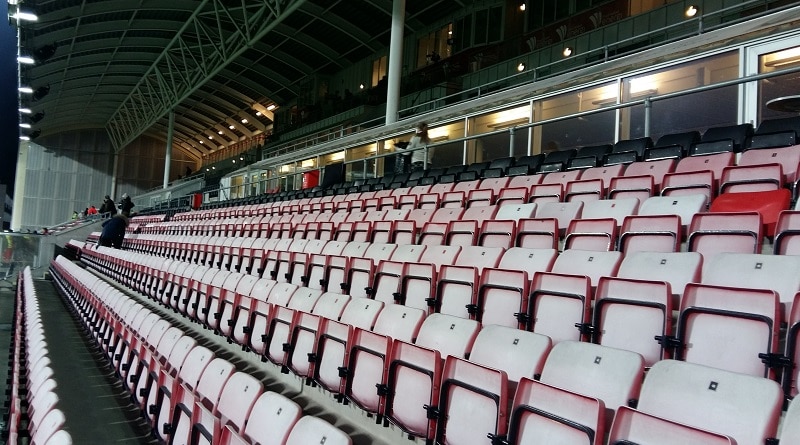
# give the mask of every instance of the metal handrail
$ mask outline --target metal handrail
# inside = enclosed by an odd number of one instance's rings
[[[580,54],[585,57],[595,54],[602,53],[603,57],[595,62],[587,62],[576,66],[570,66],[569,70],[584,68],[617,59],[630,54],[630,52],[621,53],[613,56],[609,55],[612,50],[633,42],[643,40],[655,35],[679,28],[683,28],[693,22],[697,22],[696,31],[676,36],[642,48],[637,48],[638,51],[676,41],[706,32],[735,24],[745,20],[751,20],[766,14],[770,14],[797,6],[800,2],[796,2],[780,7],[765,10],[762,14],[752,14],[737,20],[733,20],[714,26],[708,27],[704,25],[708,20],[728,13],[732,11],[767,3],[766,0],[749,0],[742,3],[699,15],[679,23],[675,23],[667,26],[618,41]],[[483,97],[486,93],[481,92],[489,90],[490,95],[504,90],[493,89],[493,86],[511,83],[506,89],[516,86],[518,80],[524,81],[532,77],[532,82],[549,78],[562,74],[568,70],[557,71],[544,76],[538,75],[539,72],[546,71],[552,67],[572,61],[577,55],[535,67],[530,70],[518,73],[488,82],[484,84],[398,110],[399,117],[408,112],[413,113],[415,109],[431,107],[425,111],[437,110],[460,105],[463,101],[448,103],[451,99],[477,92],[477,97]],[[294,150],[299,146],[308,146],[309,142],[318,140],[321,136],[316,135],[311,138],[300,141],[293,141],[277,147],[262,155],[262,160],[281,155]],[[350,131],[383,120],[384,116],[361,122],[347,127],[343,126],[334,133],[338,133],[340,139],[346,133],[350,136]],[[617,25],[619,21],[605,26],[606,27]],[[331,133],[325,136],[332,137]],[[440,102],[443,106],[437,106]],[[539,50],[544,51],[546,47]]]
[[[784,75],[800,73],[800,66],[777,71],[753,75],[679,91],[658,95],[654,95],[617,104],[610,104],[601,108],[573,113],[566,115],[513,126],[508,128],[480,134],[460,137],[432,144],[418,149],[408,150],[403,153],[410,153],[416,150],[425,150],[455,143],[470,141],[490,136],[513,132],[551,123],[573,119],[599,113],[641,105],[645,105],[646,116],[650,111],[649,104],[664,100],[747,83]],[[344,165],[363,163],[399,154],[396,152],[389,152],[372,155],[368,157],[355,160],[342,161]],[[277,182],[289,179],[308,171],[304,170],[271,177],[257,182],[256,184],[269,181]],[[645,119],[646,125],[645,134],[649,136],[649,119]],[[325,167],[316,167],[309,170],[313,170]],[[231,186],[231,189],[244,186]]]

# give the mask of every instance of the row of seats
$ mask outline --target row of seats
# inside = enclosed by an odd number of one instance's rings
[[[12,352],[8,410],[5,429],[8,444],[15,444],[27,437],[31,445],[72,445],[71,435],[63,428],[66,418],[64,412],[58,408],[59,401],[57,384],[53,376],[47,343],[44,333],[39,308],[39,303],[34,287],[30,267],[26,267],[18,276],[17,289],[14,304],[14,333],[12,341]]]
[[[343,396],[364,410],[383,416],[413,436],[454,444],[473,443],[476,437],[490,436],[493,443],[550,443],[588,438],[590,444],[603,444],[610,424],[609,443],[656,443],[659,434],[686,438],[681,443],[726,443],[759,444],[776,437],[782,402],[779,386],[772,381],[690,363],[667,360],[656,361],[644,379],[645,359],[639,354],[606,346],[569,341],[554,343],[548,336],[495,325],[481,325],[476,321],[438,313],[426,315],[420,310],[368,299],[309,292],[284,282],[270,284],[257,280],[236,289],[235,293],[249,292],[250,303],[233,303],[217,317],[209,310],[203,320],[201,311],[185,315],[212,328],[212,318],[219,318],[217,332],[242,340],[242,335],[251,335],[245,344],[253,352],[299,376],[313,380],[331,393]],[[153,284],[135,276],[122,282],[136,289],[153,289]],[[791,441],[795,427],[787,414],[781,440]],[[170,279],[160,279],[155,288],[170,284]],[[241,311],[236,317],[225,324],[228,315]],[[224,324],[235,326],[226,334]],[[117,279],[132,275],[120,272]],[[239,331],[250,319],[254,323]]]
[[[363,209],[420,205],[480,205],[485,201],[493,202],[504,197],[499,196],[502,189],[527,189],[527,199],[584,200],[633,195],[642,198],[660,193],[664,195],[702,193],[710,199],[719,192],[774,189],[784,186],[792,187],[797,180],[797,168],[800,161],[800,148],[797,144],[795,118],[763,122],[767,133],[758,133],[751,140],[752,128],[748,125],[742,125],[709,129],[701,139],[698,132],[662,136],[654,147],[649,138],[618,142],[615,146],[597,146],[526,157],[522,159],[506,158],[467,167],[462,165],[422,172],[416,172],[407,178],[384,177],[374,179],[379,184],[390,182],[394,189],[370,187],[367,192],[356,188],[347,192],[347,201],[360,201],[357,205]],[[331,203],[342,202],[344,194],[299,199],[304,212],[337,209]],[[402,198],[410,189],[415,196],[432,195],[420,204],[410,197]],[[217,208],[209,212],[224,212],[231,209]],[[287,202],[274,201],[282,208]],[[541,174],[529,175],[533,170]],[[736,153],[747,147],[743,154]]]
[[[689,239],[684,250],[711,254],[723,251],[746,253],[761,253],[765,236],[776,239],[773,248],[775,254],[798,254],[797,235],[800,230],[799,211],[781,210],[781,205],[770,206],[769,197],[773,192],[760,192],[755,198],[764,211],[716,211],[721,198],[715,201],[710,212],[702,212],[702,198],[696,195],[673,198],[653,197],[639,207],[637,199],[602,200],[589,203],[566,203],[526,204],[484,207],[459,212],[451,209],[379,212],[365,214],[351,213],[345,221],[280,222],[284,217],[249,217],[223,219],[215,223],[179,222],[161,226],[151,231],[159,234],[130,234],[125,241],[126,247],[142,250],[149,244],[160,244],[167,235],[173,242],[185,244],[184,249],[196,250],[191,244],[209,247],[221,244],[222,254],[235,255],[234,251],[250,248],[257,239],[298,239],[309,240],[434,245],[476,245],[486,247],[575,248],[587,250],[652,251],[680,251],[683,241]],[[368,215],[369,220],[354,220]]]
[[[473,267],[478,280],[484,268],[509,268],[529,273],[547,272],[553,263],[534,263],[524,257],[530,249],[556,253],[552,234],[531,230],[540,221],[530,220],[529,232],[521,232],[532,247],[447,246],[313,240],[286,238],[251,238],[147,236],[128,240],[127,247],[132,250],[194,264],[249,274],[278,281],[284,281],[325,291],[343,292],[356,296],[384,297],[373,279],[398,268],[397,263],[415,263],[428,264],[429,273],[451,270],[451,266]],[[758,228],[736,227],[738,216],[732,216],[734,223],[724,224],[727,218],[713,218],[721,221],[716,227],[706,220],[718,214],[698,214],[704,217],[704,227],[700,222],[690,236],[691,251],[698,253],[691,266],[702,272],[721,253],[754,254],[757,259],[763,255],[755,254],[761,245],[753,240],[760,239]],[[612,251],[615,263],[624,256],[640,253],[671,253],[678,237],[666,226],[640,231],[624,232],[620,238],[626,247],[623,252]],[[598,256],[608,244],[608,233],[587,230],[586,232],[572,232],[565,243],[567,250]],[[580,269],[588,265],[576,263],[569,266],[562,273],[591,276],[595,287],[599,276],[614,276],[614,267],[600,270]],[[779,233],[777,246],[784,253],[793,253],[797,242],[797,232],[788,230]],[[784,315],[788,315],[794,294],[791,285],[779,292]],[[678,277],[659,272],[660,279],[672,282],[681,281]],[[665,219],[654,217],[634,220],[642,225]],[[775,259],[776,263],[792,264],[794,255],[787,255],[785,259]],[[429,294],[434,295],[436,280],[433,276]],[[685,274],[684,283],[692,281],[693,274]],[[642,271],[632,278],[653,275]],[[684,288],[681,284],[675,294]]]
[[[275,443],[297,445],[315,443],[351,445],[350,437],[324,420],[311,416],[302,417],[302,411],[296,403],[274,392],[264,392],[261,381],[247,373],[236,370],[234,365],[201,345],[191,336],[107,283],[59,255],[51,264],[51,270],[60,291],[70,303],[76,315],[103,351],[131,396],[132,400],[152,426],[155,437],[173,444],[219,443],[229,445]]]
[[[428,315],[436,313],[473,321],[484,326],[496,325],[548,335],[555,344],[564,341],[588,341],[641,353],[648,366],[664,358],[674,358],[777,380],[782,378],[788,395],[797,393],[797,373],[792,370],[798,355],[797,337],[800,317],[800,257],[726,253],[717,255],[704,266],[700,254],[639,252],[623,256],[618,252],[595,252],[572,249],[559,253],[552,249],[398,246],[389,258],[375,263],[361,256],[315,255],[303,280],[292,280],[298,273],[280,273],[301,266],[290,252],[282,261],[279,254],[265,269],[263,277],[221,269],[216,264],[198,265],[172,259],[105,248],[83,247],[82,260],[175,311],[268,358],[270,347],[277,349],[279,358],[271,359],[282,364],[284,339],[276,341],[269,331],[277,324],[292,332],[303,319],[297,312],[312,312],[312,323],[320,323],[319,315],[337,319],[349,302],[360,306],[400,305],[407,311]],[[785,353],[781,354],[780,327],[783,320],[792,323]],[[331,241],[329,245],[343,251],[351,245]],[[322,287],[327,282],[347,285]]]
[[[176,221],[242,216],[261,216],[268,214],[332,213],[339,211],[367,211],[399,209],[430,209],[460,207],[464,208],[508,203],[589,201],[593,200],[636,197],[641,201],[655,195],[674,196],[689,194],[703,194],[707,203],[719,194],[727,192],[778,190],[785,187],[792,188],[797,180],[797,168],[800,163],[800,145],[781,149],[748,151],[739,162],[738,166],[733,165],[734,155],[717,154],[684,158],[676,165],[673,159],[634,163],[627,166],[621,165],[614,169],[602,168],[536,175],[494,178],[456,183],[442,183],[377,191],[303,199],[281,202],[178,213],[172,219]]]

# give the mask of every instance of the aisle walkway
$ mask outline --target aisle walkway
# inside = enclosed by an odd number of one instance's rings
[[[93,347],[85,337],[82,327],[75,321],[61,299],[50,280],[36,280],[35,286],[40,302],[41,315],[49,348],[54,374],[58,386],[56,391],[60,399],[58,406],[64,411],[66,418],[65,428],[72,436],[75,444],[143,444],[158,443],[149,436],[149,429],[140,417],[136,407],[130,404],[127,393],[122,390],[122,385],[103,359],[100,351]]]

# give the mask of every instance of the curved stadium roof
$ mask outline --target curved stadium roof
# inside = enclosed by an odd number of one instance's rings
[[[117,151],[142,133],[166,141],[169,109],[175,111],[174,144],[195,158],[263,131],[271,122],[268,105],[282,105],[298,96],[301,81],[314,74],[331,75],[389,45],[392,0],[41,0],[20,5],[22,10],[34,9],[39,21],[21,24],[21,54],[35,54],[39,59],[36,65],[22,68],[21,81],[35,89],[49,88],[49,94],[25,104],[35,112],[44,111],[47,116],[36,126],[44,136],[79,129],[106,128]],[[464,2],[451,0],[406,0],[406,33],[423,30],[464,7]],[[45,60],[47,52],[55,47],[55,52]]]

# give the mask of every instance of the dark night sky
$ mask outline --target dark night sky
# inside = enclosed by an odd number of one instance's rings
[[[15,29],[9,24],[9,20],[0,20],[0,118],[0,169],[0,182],[9,186],[9,194],[12,194],[14,183],[14,175],[16,164],[19,136],[17,104],[16,44]],[[1,17],[8,17],[7,11],[8,7],[7,2],[1,1],[0,8]]]

